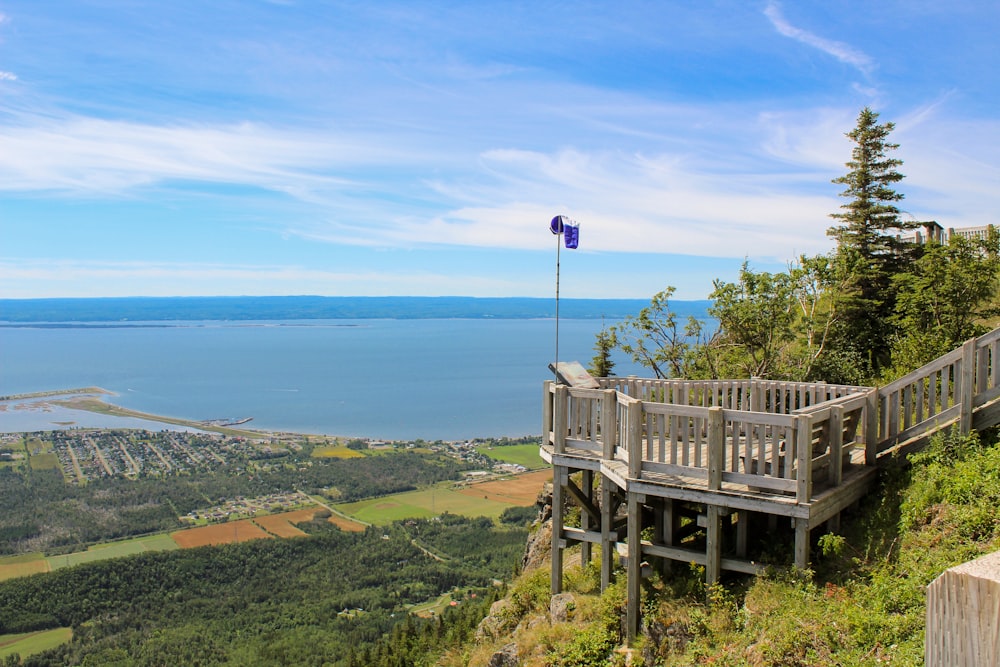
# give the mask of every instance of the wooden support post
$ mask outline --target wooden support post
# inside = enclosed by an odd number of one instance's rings
[[[610,584],[614,565],[615,547],[611,540],[612,525],[614,517],[614,509],[612,505],[612,481],[602,474],[600,481],[601,504],[601,591],[607,589]]]
[[[632,492],[628,492],[628,551],[627,574],[627,608],[626,625],[627,641],[631,645],[639,633],[640,625],[639,613],[641,601],[641,569],[640,564],[642,559],[641,536],[641,509],[638,499],[638,495]]]
[[[582,484],[584,497],[591,509],[588,511],[581,511],[581,528],[585,531],[590,529],[592,522],[591,517],[593,513],[595,523],[599,520],[597,512],[592,502],[593,492],[593,471],[585,469],[582,473]],[[590,565],[592,552],[591,543],[586,541],[581,543],[581,562],[584,567]]]
[[[554,421],[553,426],[554,432],[553,441],[554,453],[561,454],[565,452],[565,443],[567,434],[568,422],[569,395],[568,388],[562,385],[557,385],[554,389]]]
[[[723,409],[719,407],[713,407],[709,409],[708,424],[708,442],[709,452],[708,489],[717,490],[721,489],[723,471],[725,464],[725,426],[723,416]]]
[[[875,466],[877,461],[879,439],[878,398],[878,393],[876,389],[870,389],[866,396],[866,401],[864,413],[863,434],[865,445],[865,466]]]
[[[563,560],[563,536],[562,531],[564,524],[563,499],[563,486],[567,473],[566,467],[555,465],[553,470],[552,517],[551,573],[551,593],[556,594],[562,592]]]
[[[960,393],[961,406],[960,419],[960,434],[969,435],[971,431],[974,406],[974,389],[975,351],[976,343],[975,339],[971,339],[962,346],[960,385],[957,393]]]
[[[746,560],[748,549],[749,510],[740,510],[737,515],[736,536],[736,553],[739,558]]]
[[[553,399],[552,388],[555,382],[548,380],[543,382],[543,408],[542,413],[543,417],[542,434],[542,444],[552,444],[553,440]]]
[[[797,469],[796,482],[796,501],[800,503],[808,503],[812,494],[812,416],[805,414],[796,416],[796,465]]]
[[[707,585],[711,586],[720,580],[721,574],[722,530],[720,508],[710,504],[707,508],[707,516],[706,565],[705,577]]]
[[[830,461],[829,480],[831,485],[835,487],[840,485],[842,481],[843,467],[843,407],[839,405],[831,407],[829,422],[829,447]]]
[[[808,519],[802,518],[792,519],[795,533],[795,545],[794,549],[795,567],[801,570],[807,569],[809,564],[809,559],[810,533]]]
[[[668,499],[658,498],[651,501],[654,522],[653,527],[652,543],[655,545],[663,545],[666,531],[666,513],[665,506],[669,501]],[[665,561],[668,559],[659,558],[657,564],[660,572],[666,572]]]
[[[643,449],[642,444],[642,403],[637,401],[628,405],[627,449],[629,458],[629,477],[633,479],[639,479],[641,475]]]
[[[603,459],[612,461],[617,443],[617,392],[613,389],[605,389],[602,405],[601,423],[602,427],[601,431],[603,447]]]

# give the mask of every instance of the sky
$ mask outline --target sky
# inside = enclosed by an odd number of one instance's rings
[[[845,200],[831,180],[845,173],[852,143],[845,137],[866,105],[894,124],[905,216],[956,227],[995,223],[1000,201],[1000,4],[985,1],[863,0],[682,0],[594,2],[227,0],[0,0],[0,298],[219,295],[437,295],[550,297],[558,281],[563,298],[646,298],[671,285],[677,299],[707,299],[715,280],[734,281],[743,262],[760,271],[782,271],[800,255],[829,252],[831,217]],[[547,225],[558,214],[580,222],[580,248],[560,250]]]

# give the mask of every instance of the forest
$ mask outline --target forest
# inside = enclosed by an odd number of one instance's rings
[[[273,540],[146,554],[74,567],[0,583],[0,635],[69,626],[73,629],[73,640],[55,649],[25,658],[23,664],[36,667],[63,665],[367,665],[395,626],[405,621],[411,634],[417,626],[440,628],[440,618],[409,619],[408,608],[449,592],[457,604],[446,615],[466,621],[448,626],[454,642],[464,639],[498,591],[496,581],[511,577],[523,550],[526,532],[521,526],[495,526],[491,520],[444,515],[438,520],[414,520],[360,533],[343,533],[321,520],[299,525],[311,534],[304,538]],[[14,657],[4,664],[19,664]]]

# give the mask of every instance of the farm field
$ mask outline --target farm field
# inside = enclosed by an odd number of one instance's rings
[[[258,526],[253,520],[246,519],[198,527],[174,532],[169,535],[180,548],[192,548],[202,546],[227,544],[275,537]]]
[[[50,630],[10,635],[0,635],[0,660],[15,653],[19,654],[22,658],[53,648],[70,640],[73,634],[71,628],[58,628]]]
[[[50,571],[50,567],[43,554],[39,553],[34,553],[0,558],[0,581],[13,578],[44,572]]]
[[[539,446],[535,444],[524,444],[493,447],[484,444],[475,448],[477,452],[498,461],[520,465],[530,470],[537,469],[547,465],[539,454]]]
[[[381,525],[408,518],[429,518],[445,512],[471,517],[483,516],[496,519],[510,506],[528,506],[534,502],[546,479],[551,478],[551,470],[545,470],[504,479],[458,487],[450,481],[430,488],[350,503],[336,505],[338,510],[360,521]]]
[[[338,445],[334,446],[318,446],[314,448],[311,455],[316,458],[356,458],[364,456],[362,453],[348,448],[345,446]]]
[[[84,563],[130,555],[143,552],[169,550],[178,548],[178,544],[167,535],[160,534],[92,546],[85,551],[47,557],[46,560],[52,570]]]
[[[534,503],[545,482],[552,479],[552,469],[538,471],[520,474],[509,478],[478,483],[464,488],[458,489],[458,493],[478,497],[485,497],[491,500],[511,505],[526,506]]]
[[[311,520],[316,512],[321,511],[320,505],[294,511],[264,516],[253,519],[211,525],[97,545],[92,546],[85,551],[49,556],[39,553],[0,557],[0,581],[54,570],[75,565],[151,551],[158,551],[188,548],[210,544],[226,544],[231,542],[274,537],[285,538],[305,536],[303,532],[293,524]],[[361,532],[366,526],[334,513],[328,520],[342,530],[348,532]]]

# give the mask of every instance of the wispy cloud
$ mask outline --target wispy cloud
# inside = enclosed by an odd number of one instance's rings
[[[454,283],[454,275],[434,271],[392,270],[342,272],[308,268],[301,266],[175,263],[161,262],[98,262],[47,260],[43,261],[0,257],[0,283],[4,284],[3,298],[31,297],[44,290],[68,297],[91,297],[95,288],[102,294],[110,296],[153,296],[196,295],[209,293],[271,295],[304,294],[326,294],[377,295],[398,291],[400,285],[406,285],[409,294],[445,294]],[[470,287],[480,292],[503,294],[511,287],[502,277],[487,278],[468,274],[462,278]],[[137,295],[135,285],[154,286]]]
[[[874,63],[870,57],[863,52],[843,42],[828,39],[792,25],[785,18],[778,3],[772,0],[765,8],[764,13],[778,32],[782,35],[819,50],[846,64],[853,66],[865,75],[869,75],[874,67]]]

